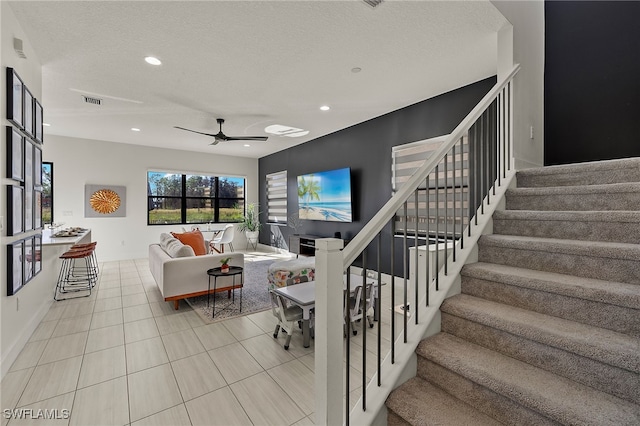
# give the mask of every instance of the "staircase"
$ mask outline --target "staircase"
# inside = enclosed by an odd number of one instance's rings
[[[640,425],[640,159],[625,159],[527,170],[517,173],[518,188],[506,191],[506,210],[494,213],[494,234],[482,236],[478,244],[478,262],[462,268],[462,293],[445,300],[441,307],[442,331],[419,343],[417,375],[393,391],[387,400],[388,425],[484,425],[503,424],[526,425],[566,424],[579,425]]]

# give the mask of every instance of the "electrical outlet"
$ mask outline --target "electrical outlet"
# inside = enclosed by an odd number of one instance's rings
[[[534,127],[532,126],[530,126],[530,139],[534,139]]]
[[[16,311],[19,311],[19,297],[16,297]]]
[[[122,240],[121,242],[121,246],[124,246],[125,244],[125,240]]]

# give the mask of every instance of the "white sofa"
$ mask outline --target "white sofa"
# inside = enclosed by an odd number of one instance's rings
[[[182,245],[178,240],[172,241],[169,248],[164,244],[150,244],[149,249],[149,266],[152,274],[165,301],[174,301],[174,306],[177,311],[181,299],[207,294],[209,276],[206,270],[221,266],[220,259],[230,257],[229,265],[244,267],[244,255],[240,253],[210,254],[195,256],[191,247]],[[230,292],[233,288],[233,276],[218,278],[216,292],[226,291]],[[236,277],[236,289],[241,283],[239,277]],[[163,234],[163,241],[168,240]]]

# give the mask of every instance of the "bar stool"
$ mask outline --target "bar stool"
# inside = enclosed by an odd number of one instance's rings
[[[83,291],[89,291],[86,295],[72,297],[87,297],[91,295],[91,291],[97,282],[97,275],[95,266],[93,264],[93,258],[95,247],[91,247],[83,249],[71,249],[61,255],[62,264],[54,293],[54,301],[67,299],[70,297],[58,298],[59,294],[71,293]],[[74,272],[76,260],[84,260],[85,266],[80,270]]]
[[[70,247],[69,251],[80,251],[89,249],[93,250],[91,261],[91,264],[93,269],[93,273],[97,276],[99,273],[99,266],[95,250],[97,243],[95,240],[94,242],[88,243],[79,244],[75,244]],[[72,275],[76,267],[75,261],[74,259],[72,271]],[[84,269],[84,266],[78,267]]]

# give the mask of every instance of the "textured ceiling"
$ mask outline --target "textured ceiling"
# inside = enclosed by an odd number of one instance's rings
[[[489,1],[386,1],[374,9],[358,0],[344,1],[106,1],[15,1],[9,3],[26,33],[43,67],[43,101],[48,134],[257,158],[302,143],[495,74],[496,66],[496,32],[506,21]],[[209,133],[217,133],[216,117],[225,118],[224,132],[228,135],[264,135],[265,126],[277,123],[311,131],[303,138],[271,136],[267,142],[226,142],[210,147],[211,138],[174,129],[175,125]],[[81,92],[104,98],[102,107],[83,103]],[[143,61],[148,54],[160,58],[164,64],[156,68]],[[318,109],[324,103],[332,107],[327,113]],[[353,67],[360,67],[362,72],[352,73]]]

